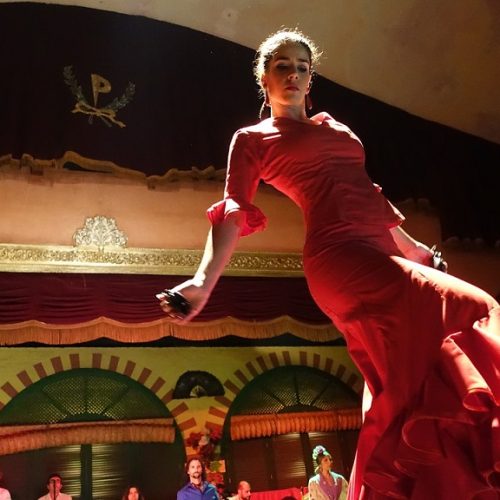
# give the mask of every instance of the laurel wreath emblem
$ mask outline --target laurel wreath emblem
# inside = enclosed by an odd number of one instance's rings
[[[104,106],[99,108],[90,104],[84,94],[81,86],[78,82],[73,71],[72,65],[64,67],[63,72],[64,81],[69,88],[76,101],[75,108],[71,111],[74,113],[83,113],[88,115],[89,124],[92,124],[94,116],[100,118],[108,127],[112,127],[113,123],[122,128],[126,126],[122,121],[116,119],[116,115],[117,111],[123,108],[133,99],[135,92],[135,84],[129,82],[123,94],[119,97],[114,98],[111,102]]]

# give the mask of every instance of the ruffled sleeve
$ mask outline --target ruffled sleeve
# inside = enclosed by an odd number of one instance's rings
[[[252,203],[260,180],[260,160],[253,139],[248,131],[239,130],[234,135],[230,144],[224,199],[214,204],[207,211],[207,216],[213,225],[219,224],[230,214],[238,211],[244,215],[241,222],[240,236],[245,236],[257,231],[265,229],[267,222],[266,216]]]

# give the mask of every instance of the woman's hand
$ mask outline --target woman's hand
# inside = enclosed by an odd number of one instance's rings
[[[198,314],[199,314],[208,300],[210,293],[203,285],[201,282],[192,278],[169,290],[173,292],[181,293],[188,302],[190,307],[189,313],[184,314],[178,310],[169,303],[169,298],[163,291],[155,296],[160,300],[160,305],[163,311],[167,314],[168,318],[172,323],[181,324],[188,322]]]
[[[171,289],[171,293],[180,293],[188,303],[189,312],[184,314],[175,307],[175,298],[173,301],[165,292],[160,292],[157,297],[163,310],[167,313],[169,321],[178,324],[182,324],[191,320],[202,310],[233,252],[239,237],[241,221],[241,214],[237,212],[210,229],[207,239],[203,256],[194,277]]]
[[[431,248],[424,244],[414,239],[399,226],[390,229],[390,231],[396,244],[402,253],[407,259],[439,270],[447,273],[448,265],[442,258],[441,252],[437,251],[435,245]]]
[[[437,250],[435,245],[431,248],[419,242],[418,241],[416,245],[408,249],[405,256],[410,260],[420,263],[447,273],[448,266],[447,262],[441,257],[441,252]]]

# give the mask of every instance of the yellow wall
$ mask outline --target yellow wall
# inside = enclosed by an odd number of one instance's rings
[[[288,364],[314,367],[328,372],[338,377],[359,394],[362,389],[362,380],[344,347],[264,347],[200,348],[194,347],[172,348],[37,348],[0,348],[0,409],[24,389],[42,378],[40,372],[49,376],[59,372],[79,368],[98,368],[124,374],[141,383],[163,401],[174,417],[185,439],[192,432],[198,432],[207,427],[222,426],[231,404],[241,389],[254,378],[251,369],[258,375],[276,367]],[[172,399],[172,392],[179,377],[185,372],[193,370],[207,371],[219,379],[225,389],[225,397],[207,397],[183,399]],[[188,454],[194,450],[186,449]]]

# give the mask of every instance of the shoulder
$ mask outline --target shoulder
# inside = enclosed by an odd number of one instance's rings
[[[319,483],[319,474],[315,474],[317,475],[311,477],[309,480],[309,485],[313,485]]]
[[[177,500],[182,500],[187,497],[185,496],[188,494],[187,492],[189,485],[189,483],[188,483],[178,490],[177,495]]]
[[[328,126],[338,132],[342,132],[346,133],[355,139],[359,141],[359,139],[350,128],[350,127],[343,123],[337,120],[328,113],[326,112],[321,112],[311,117],[314,120]]]
[[[340,474],[333,472],[332,470],[331,473],[333,477],[336,481],[340,481],[347,482],[347,480]]]
[[[248,126],[238,129],[233,135],[233,143],[237,139],[242,140],[246,140],[254,138],[258,138],[269,134],[279,132],[275,125],[272,119],[268,118],[257,123],[253,125]]]
[[[272,118],[268,118],[252,125],[241,128],[236,132],[242,132],[248,134],[254,134],[265,133],[271,129],[275,130],[275,126]]]
[[[210,483],[207,483],[202,496],[207,498],[207,500],[217,499],[219,498],[216,487]]]

